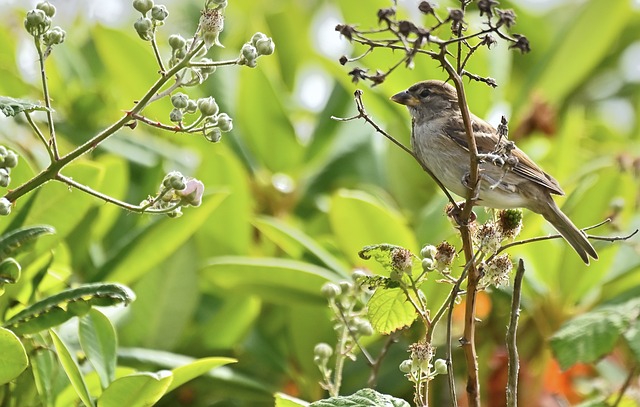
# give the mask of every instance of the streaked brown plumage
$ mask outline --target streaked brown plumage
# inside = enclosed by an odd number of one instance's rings
[[[464,182],[469,173],[469,157],[468,146],[462,118],[459,108],[455,88],[441,81],[430,80],[415,84],[405,91],[398,93],[391,98],[394,102],[407,106],[412,117],[412,133],[411,142],[414,153],[423,164],[452,192],[465,198],[467,194],[467,187]],[[546,173],[522,151],[516,147],[509,153],[518,160],[512,168],[506,169],[485,159],[480,165],[481,180],[477,201],[479,205],[492,208],[526,208],[540,214],[555,227],[580,256],[585,263],[589,264],[589,257],[597,259],[597,253],[586,237],[555,204],[551,194],[564,195],[563,190],[555,179]],[[479,154],[489,154],[495,152],[499,137],[496,129],[488,123],[471,114],[472,126]],[[499,147],[505,146],[508,141],[502,140]]]

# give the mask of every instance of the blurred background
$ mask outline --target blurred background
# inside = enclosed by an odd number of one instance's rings
[[[60,185],[49,184],[17,205],[32,205],[24,224],[51,224],[59,233],[38,246],[22,264],[34,269],[55,252],[46,287],[53,292],[75,282],[117,281],[131,286],[139,299],[128,308],[110,315],[117,323],[123,364],[162,369],[162,360],[142,350],[159,350],[171,355],[235,357],[240,361],[177,389],[159,403],[165,406],[273,406],[272,394],[278,390],[310,401],[324,397],[312,353],[316,342],[336,343],[330,315],[319,289],[324,282],[345,279],[356,267],[381,271],[356,255],[364,245],[382,243],[401,245],[417,253],[424,244],[437,244],[446,239],[459,248],[460,242],[443,211],[446,199],[412,159],[361,121],[337,122],[330,118],[354,116],[353,91],[362,88],[367,111],[381,127],[408,145],[410,118],[405,109],[387,98],[419,80],[444,77],[433,61],[419,57],[413,70],[397,69],[382,85],[354,84],[346,73],[355,67],[386,70],[402,57],[383,50],[344,67],[337,62],[341,55],[354,56],[366,51],[340,37],[334,28],[337,23],[357,24],[361,29],[377,26],[376,11],[392,1],[304,0],[253,1],[229,0],[221,41],[225,48],[213,48],[207,56],[214,59],[232,59],[257,30],[275,39],[276,54],[259,59],[257,68],[221,67],[201,86],[185,90],[192,98],[212,96],[234,120],[234,130],[214,145],[201,136],[159,132],[143,125],[123,130],[64,172],[98,190],[135,203],[154,193],[165,173],[174,169],[203,180],[207,194],[202,207],[187,209],[180,219],[133,215]],[[639,1],[563,0],[500,2],[500,8],[513,8],[519,18],[512,32],[526,34],[532,51],[524,56],[502,44],[475,53],[468,70],[497,80],[496,90],[475,82],[466,84],[471,111],[496,125],[503,114],[509,119],[510,137],[562,185],[567,195],[557,201],[577,226],[584,227],[612,218],[593,234],[623,236],[639,227],[640,121],[640,5]],[[635,237],[623,243],[594,242],[601,259],[586,268],[568,245],[556,239],[510,249],[511,256],[524,259],[527,268],[519,337],[525,405],[543,405],[556,396],[574,405],[597,392],[614,392],[632,366],[624,348],[594,365],[560,371],[545,342],[564,321],[596,306],[640,295],[640,245]],[[139,15],[128,1],[52,1],[59,11],[53,22],[66,30],[67,37],[46,62],[62,151],[69,151],[119,118],[157,79],[157,67],[150,45],[137,37],[132,25]],[[24,13],[37,2],[0,1],[0,94],[41,101],[36,53],[23,26]],[[481,294],[477,337],[484,399],[489,406],[502,405],[506,362],[504,342],[510,299],[510,288]],[[18,151],[23,159],[12,175],[15,187],[47,165],[48,155],[23,122],[0,117],[0,142]],[[419,332],[405,331],[382,365],[378,390],[411,399],[412,389],[397,368]],[[171,15],[157,37],[165,57],[171,53],[166,40],[173,32],[192,37],[204,1],[164,1]],[[347,366],[343,395],[365,386],[369,371],[361,360]],[[539,216],[526,212],[521,239],[554,232]],[[451,287],[433,282],[424,288],[429,302],[436,310]],[[144,111],[148,118],[169,123],[170,101],[163,99]],[[424,23],[415,1],[398,1],[401,18]],[[434,404],[445,398],[445,378],[434,380]],[[472,29],[482,27],[474,4],[465,19]],[[461,394],[465,392],[462,354],[455,354]],[[375,335],[366,342],[375,355],[385,339]],[[441,16],[458,3],[444,0],[437,3]],[[454,321],[454,339],[462,330],[461,313]]]

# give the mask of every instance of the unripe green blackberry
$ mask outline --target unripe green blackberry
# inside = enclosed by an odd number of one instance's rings
[[[498,225],[504,237],[513,238],[519,234],[522,227],[522,223],[523,213],[521,209],[506,209],[498,212]]]
[[[447,363],[444,359],[437,359],[434,364],[434,369],[436,374],[447,374],[448,370]]]

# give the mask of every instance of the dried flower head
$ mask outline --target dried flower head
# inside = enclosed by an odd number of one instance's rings
[[[418,8],[422,13],[427,14],[435,14],[434,7],[430,2],[426,1],[421,1],[418,7]]]
[[[436,267],[440,272],[447,270],[452,263],[456,256],[456,250],[454,246],[450,244],[446,241],[444,241],[438,245],[436,249],[436,253],[434,259],[436,262]]]
[[[409,250],[402,248],[396,248],[392,251],[391,256],[392,266],[394,270],[405,272],[410,271],[412,267],[412,260],[413,262],[412,254]]]
[[[484,274],[482,278],[483,282],[487,285],[493,285],[497,287],[503,285],[507,285],[509,282],[510,275],[513,269],[513,264],[508,254],[503,254],[493,258],[492,260],[482,266],[482,270]]]
[[[500,243],[502,239],[500,231],[496,224],[492,222],[488,222],[477,228],[474,238],[479,249],[488,254],[495,254],[500,247]]]
[[[515,12],[511,9],[504,10],[496,9],[498,17],[498,21],[495,27],[500,27],[506,24],[507,28],[511,28],[515,24],[516,20],[516,16]]]

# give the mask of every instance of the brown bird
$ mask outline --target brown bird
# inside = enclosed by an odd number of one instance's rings
[[[552,224],[588,265],[590,256],[595,259],[599,257],[586,237],[556,205],[550,194],[565,195],[557,181],[545,172],[512,143],[500,136],[495,128],[471,113],[472,127],[479,154],[482,158],[480,166],[480,185],[476,203],[482,206],[499,209],[516,208],[526,208],[541,215]],[[462,197],[467,196],[469,171],[469,153],[466,135],[455,88],[441,81],[431,80],[415,84],[405,91],[400,92],[391,97],[392,101],[407,106],[412,118],[411,146],[418,160],[429,169],[444,186],[452,192]]]

